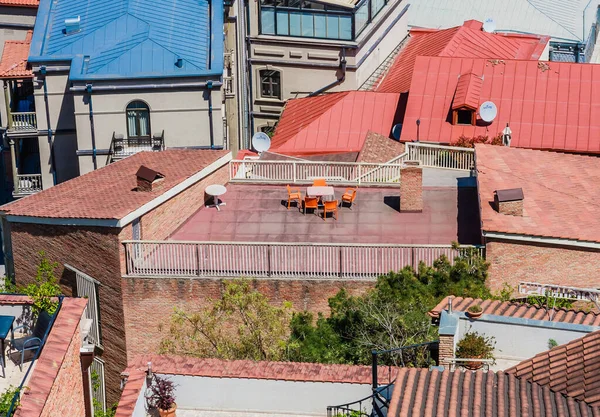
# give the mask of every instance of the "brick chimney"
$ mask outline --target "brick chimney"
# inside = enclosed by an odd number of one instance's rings
[[[156,171],[142,165],[138,170],[136,174],[137,184],[137,191],[145,192],[149,192],[154,190],[159,182],[164,179],[164,175]]]
[[[400,212],[422,212],[423,208],[422,187],[422,168],[419,161],[405,161],[404,166],[401,170],[400,191]]]
[[[519,188],[512,189],[496,190],[494,194],[494,206],[497,211],[502,214],[516,216],[523,216],[523,203],[524,197],[523,190]]]

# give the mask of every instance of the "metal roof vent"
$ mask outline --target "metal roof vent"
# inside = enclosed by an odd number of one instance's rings
[[[175,63],[175,66],[179,68],[182,68],[183,64],[183,60],[182,58],[178,58]]]
[[[67,35],[79,32],[80,30],[80,16],[75,17],[77,18],[69,18],[65,19],[65,26],[64,33]]]

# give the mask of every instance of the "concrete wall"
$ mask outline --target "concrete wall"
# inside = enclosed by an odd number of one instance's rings
[[[501,290],[505,282],[516,288],[521,281],[535,282],[585,288],[600,288],[600,251],[582,248],[573,248],[550,246],[544,246],[537,244],[529,244],[522,242],[494,241],[489,239],[486,243],[486,258],[490,264],[488,284],[493,291]]]
[[[355,384],[287,381],[233,378],[218,378],[176,375],[166,375],[177,385],[175,397],[179,408],[203,410],[255,412],[300,415],[325,415],[327,406],[336,405],[351,402],[367,396],[371,394],[371,386],[367,384]],[[366,413],[370,412],[370,404],[364,403]],[[137,407],[133,415],[136,415]]]

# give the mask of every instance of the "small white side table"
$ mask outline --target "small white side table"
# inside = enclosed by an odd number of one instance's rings
[[[218,197],[226,193],[227,191],[226,187],[222,185],[217,184],[213,184],[206,187],[205,192],[209,195],[213,197],[213,204],[210,205],[206,205],[206,207],[215,207],[219,212],[220,210],[219,206],[227,204],[224,202],[220,202]]]

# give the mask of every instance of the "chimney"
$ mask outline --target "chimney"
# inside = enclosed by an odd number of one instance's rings
[[[466,20],[468,21],[464,21],[463,26],[467,27],[474,30],[482,30],[483,27],[483,23],[479,21],[475,20]]]
[[[164,179],[164,175],[160,173],[142,165],[138,170],[136,174],[137,184],[137,191],[145,192],[149,192],[154,190],[159,182]]]
[[[404,166],[401,170],[400,191],[400,212],[422,212],[423,208],[422,187],[422,168],[419,161],[405,161]]]
[[[523,203],[524,197],[523,190],[519,188],[512,189],[496,190],[494,194],[494,205],[496,210],[501,214],[517,216],[523,216]]]

